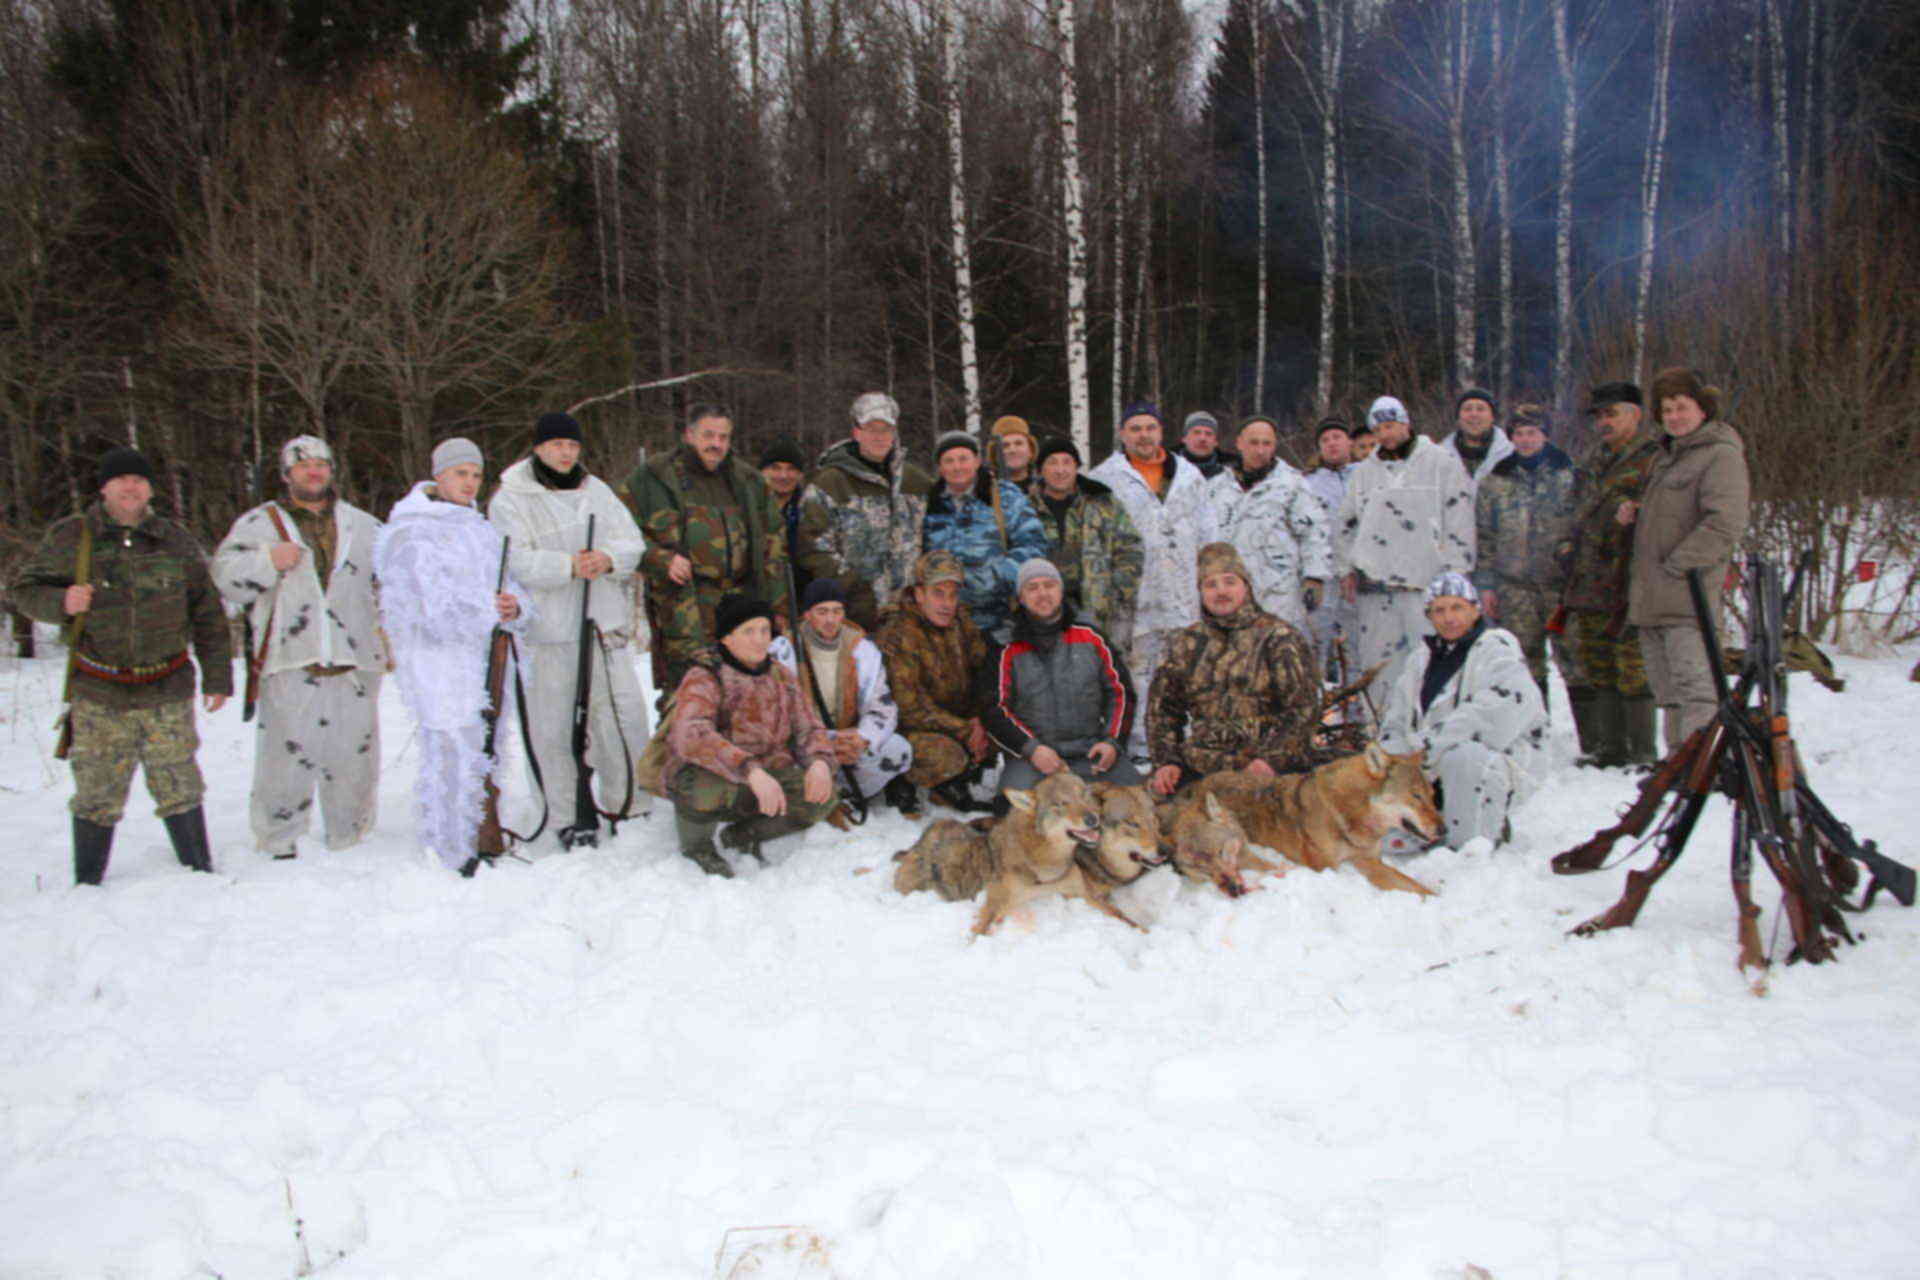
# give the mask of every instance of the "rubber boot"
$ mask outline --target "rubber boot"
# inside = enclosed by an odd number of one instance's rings
[[[1631,766],[1653,766],[1659,758],[1655,727],[1656,720],[1654,698],[1649,694],[1636,696],[1620,696],[1621,746],[1621,763]]]
[[[759,816],[734,822],[720,832],[720,843],[728,849],[751,856],[763,865],[767,862],[762,848],[767,842],[805,829],[806,824],[786,814],[774,816]]]
[[[1568,696],[1574,722],[1578,747],[1576,766],[1594,766],[1600,764],[1602,735],[1598,712],[1601,690],[1591,686],[1568,688]]]
[[[884,799],[904,817],[910,820],[917,820],[922,816],[923,808],[918,787],[905,776],[901,775],[889,781],[884,788]]]
[[[1596,739],[1590,754],[1593,764],[1598,767],[1616,767],[1625,763],[1623,707],[1621,696],[1616,689],[1598,689],[1592,707]]]
[[[76,816],[72,820],[75,884],[101,885],[108,865],[115,827],[108,825],[104,826]]]
[[[164,822],[178,860],[191,870],[211,873],[213,869],[211,865],[209,843],[205,825],[203,809],[197,806],[190,810],[166,817]]]
[[[715,848],[713,837],[718,823],[714,820],[689,818],[676,810],[675,823],[681,854],[693,862],[708,874],[724,878],[733,878],[733,872]]]

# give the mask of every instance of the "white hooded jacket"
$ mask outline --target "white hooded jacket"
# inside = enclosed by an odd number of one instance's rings
[[[1206,479],[1195,465],[1169,450],[1166,465],[1174,470],[1164,501],[1155,496],[1140,473],[1129,463],[1123,451],[1117,451],[1088,474],[1110,488],[1127,513],[1142,541],[1144,565],[1136,596],[1135,637],[1184,627],[1198,621],[1200,605],[1196,569],[1199,548],[1219,539]]]
[[[1250,489],[1244,489],[1232,465],[1208,482],[1220,537],[1236,546],[1253,578],[1252,586],[1255,599],[1264,610],[1297,627],[1305,627],[1306,613],[1301,597],[1302,580],[1312,578],[1330,586],[1333,564],[1328,515],[1319,498],[1305,486],[1298,472],[1277,459],[1271,471]]]
[[[1456,453],[1415,435],[1412,452],[1405,459],[1391,460],[1379,452],[1349,469],[1349,483],[1332,530],[1337,574],[1357,571],[1371,583],[1396,589],[1423,591],[1436,576],[1449,570],[1470,576],[1474,565],[1475,509],[1472,486]]]
[[[603,480],[588,474],[575,490],[550,489],[538,482],[529,456],[509,466],[502,474],[500,487],[489,504],[488,514],[499,533],[512,538],[509,571],[531,597],[534,620],[526,635],[531,644],[553,644],[577,642],[582,580],[573,576],[572,555],[585,548],[588,515],[595,517],[594,548],[610,555],[614,570],[589,585],[589,613],[610,645],[621,646],[631,637],[637,612],[631,608],[628,591],[644,548],[643,538],[630,512]]]
[[[1469,476],[1469,482],[1476,495],[1479,483],[1502,461],[1515,452],[1510,438],[1504,429],[1496,425],[1492,429],[1492,440],[1486,455]],[[1457,447],[1458,429],[1442,439],[1440,447],[1452,454],[1465,467],[1464,459],[1460,454]]]
[[[269,547],[285,540],[307,548],[296,521],[277,502],[266,503],[240,515],[213,555],[212,576],[223,596],[234,605],[248,610],[254,645],[267,644],[262,676],[318,664],[384,672],[389,657],[380,630],[375,594],[374,543],[381,524],[372,515],[338,499],[334,504],[335,552],[324,597],[310,548],[284,575],[273,569]],[[277,512],[286,537],[275,527],[270,512]]]

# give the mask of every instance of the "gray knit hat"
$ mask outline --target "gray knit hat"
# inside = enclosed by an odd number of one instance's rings
[[[1016,579],[1016,596],[1023,591],[1026,585],[1035,579],[1050,578],[1057,581],[1063,581],[1060,571],[1050,560],[1038,556],[1027,560],[1019,568]]]
[[[972,435],[962,430],[952,430],[944,433],[938,438],[934,452],[934,456],[936,463],[947,452],[953,448],[964,447],[969,449],[978,457],[981,453],[980,442]]]
[[[470,464],[484,468],[484,459],[480,449],[475,443],[465,437],[454,437],[440,442],[435,448],[431,456],[429,474],[436,477],[452,467],[463,464]]]

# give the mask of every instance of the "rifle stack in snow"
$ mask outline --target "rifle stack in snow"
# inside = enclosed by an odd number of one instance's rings
[[[1778,883],[1794,946],[1787,957],[1816,963],[1835,957],[1839,942],[1855,942],[1843,913],[1867,910],[1883,887],[1906,907],[1915,903],[1915,872],[1880,852],[1872,839],[1862,842],[1828,809],[1811,787],[1791,735],[1788,715],[1784,620],[1805,573],[1804,561],[1785,592],[1776,566],[1755,555],[1746,566],[1747,629],[1750,640],[1736,680],[1730,688],[1720,641],[1697,570],[1689,573],[1690,592],[1721,706],[1714,720],[1676,747],[1641,784],[1640,795],[1619,822],[1552,860],[1559,875],[1600,871],[1617,839],[1641,835],[1664,805],[1665,813],[1651,837],[1659,852],[1648,869],[1630,871],[1620,901],[1572,932],[1584,936],[1633,924],[1651,889],[1681,855],[1708,797],[1718,789],[1734,801],[1732,872],[1740,966],[1758,970],[1768,965],[1757,923],[1760,912],[1751,897],[1751,867],[1756,851]],[[1847,897],[1858,885],[1863,867],[1869,882],[1858,904]]]

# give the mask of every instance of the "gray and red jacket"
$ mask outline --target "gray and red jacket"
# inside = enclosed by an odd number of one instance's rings
[[[1084,757],[1101,742],[1124,745],[1136,714],[1134,689],[1123,659],[1099,629],[1075,620],[1069,604],[1055,625],[1040,624],[1016,606],[1011,640],[997,648],[977,679],[977,703],[983,707],[982,722],[996,745],[1023,760],[1042,744],[1070,759]]]

